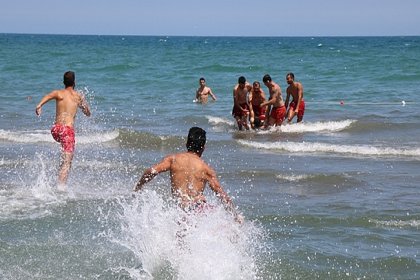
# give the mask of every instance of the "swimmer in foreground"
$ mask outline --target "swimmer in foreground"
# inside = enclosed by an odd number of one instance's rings
[[[242,223],[243,218],[236,210],[231,199],[223,189],[218,180],[215,171],[200,158],[204,150],[206,139],[206,132],[202,129],[198,127],[190,128],[186,145],[188,151],[166,156],[163,160],[150,168],[146,169],[144,173],[136,185],[133,191],[138,191],[142,189],[144,184],[152,180],[157,175],[162,172],[170,171],[171,185],[172,195],[178,200],[180,207],[186,211],[191,211],[203,209],[206,203],[206,198],[203,193],[207,184],[221,200],[226,210],[232,214],[237,222]]]
[[[55,90],[44,96],[36,107],[35,112],[37,116],[40,116],[42,112],[42,106],[51,100],[56,100],[56,113],[55,122],[51,130],[51,133],[54,139],[61,144],[61,157],[58,181],[58,188],[61,190],[65,190],[68,177],[73,157],[75,146],[75,139],[74,124],[77,111],[79,107],[86,116],[90,116],[91,114],[89,107],[83,95],[75,90],[75,72],[69,71],[64,73],[63,82],[66,89],[59,90]]]

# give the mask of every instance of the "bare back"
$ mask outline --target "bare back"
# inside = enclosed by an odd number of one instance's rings
[[[173,195],[181,199],[182,204],[194,202],[205,201],[203,194],[207,181],[212,184],[216,177],[215,173],[197,154],[186,152],[170,156],[169,155],[170,165],[170,171],[172,190]]]
[[[72,89],[68,88],[66,89],[58,91],[56,101],[56,113],[55,124],[61,124],[73,127],[75,118],[79,105],[82,101],[80,94]]]
[[[83,112],[86,116],[90,116],[90,110],[88,105],[86,101],[82,95],[76,91],[72,87],[68,87],[62,90],[56,90],[44,96],[36,108],[36,114],[39,115],[41,114],[41,106],[51,100],[56,100],[56,112],[55,123],[73,127],[74,125],[75,118],[78,108],[81,108]]]
[[[181,206],[186,207],[190,206],[196,203],[206,202],[206,199],[203,193],[207,184],[225,203],[230,203],[230,199],[224,191],[217,179],[215,171],[202,160],[198,154],[191,152],[184,152],[167,156],[160,162],[146,170],[139,182],[134,189],[136,191],[140,190],[144,184],[152,179],[153,177],[162,172],[170,171],[171,183],[171,190],[174,197],[178,199]]]

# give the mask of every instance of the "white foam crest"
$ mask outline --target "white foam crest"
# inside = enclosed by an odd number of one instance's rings
[[[291,142],[260,143],[260,142],[242,140],[238,140],[239,143],[243,145],[260,149],[273,150],[278,150],[296,153],[332,153],[353,155],[374,156],[405,156],[420,157],[420,148],[414,149],[399,149],[388,147],[376,147],[360,145],[339,145],[327,143]]]
[[[243,225],[233,222],[233,217],[227,213],[222,207],[216,207],[204,213],[188,214],[179,209],[175,203],[166,201],[154,191],[145,190],[130,202],[125,201],[119,202],[123,210],[118,215],[121,222],[121,232],[117,237],[114,233],[109,236],[113,241],[131,250],[142,265],[141,274],[138,269],[128,268],[125,270],[134,278],[138,279],[147,277],[156,278],[163,271],[169,271],[171,275],[177,275],[176,279],[256,279],[257,268],[255,259],[261,230],[251,223],[246,221]]]
[[[382,221],[373,219],[368,221],[371,222],[379,226],[394,227],[402,228],[407,227],[420,228],[420,221],[418,220],[408,220],[406,221],[398,220]]]
[[[49,143],[55,142],[51,135],[50,130],[17,131],[19,132],[0,130],[0,140],[3,140],[20,143],[28,143],[51,142]],[[102,143],[111,141],[115,139],[120,135],[118,129],[113,131],[105,132],[93,132],[88,134],[80,135],[76,134],[76,139],[77,143],[84,144],[98,143]]]
[[[336,132],[344,130],[350,127],[357,120],[352,120],[348,120],[338,121],[316,122],[313,123],[309,122],[287,124],[277,127],[273,127],[268,130],[262,130],[258,131],[258,134],[268,134],[281,132],[284,133],[293,133],[316,132]]]
[[[53,138],[51,136],[50,132],[46,130],[21,131],[16,132],[12,131],[9,131],[0,129],[0,140],[4,140],[13,142],[24,143],[50,142],[54,142]]]
[[[84,144],[103,143],[108,142],[114,140],[119,136],[119,131],[117,130],[113,130],[115,131],[101,132],[93,132],[83,135],[77,135],[76,133],[76,142],[80,144]]]
[[[296,175],[278,174],[280,175],[276,175],[276,178],[283,180],[292,182],[296,182],[300,181],[305,180],[311,177],[310,175]]]
[[[235,124],[236,123],[232,120],[230,120],[223,118],[211,116],[206,116],[210,124],[215,125],[223,125],[234,126]]]

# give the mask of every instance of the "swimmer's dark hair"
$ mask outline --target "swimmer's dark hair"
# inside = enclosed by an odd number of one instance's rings
[[[75,73],[72,71],[68,71],[64,73],[63,82],[66,88],[67,87],[74,87],[75,85]]]
[[[202,77],[198,80],[201,81],[206,81],[204,77]]]
[[[286,77],[290,76],[294,81],[295,78],[294,73],[290,72],[288,73],[287,73]]]
[[[273,81],[272,80],[271,76],[269,74],[265,74],[267,75],[264,75],[262,80],[263,80],[264,83],[269,82]]]
[[[246,78],[244,76],[240,76],[238,79],[238,83],[241,84],[245,84],[246,82]]]
[[[197,127],[191,127],[189,131],[188,136],[186,147],[189,152],[201,153],[204,149],[204,148],[206,141],[206,131],[201,128]]]

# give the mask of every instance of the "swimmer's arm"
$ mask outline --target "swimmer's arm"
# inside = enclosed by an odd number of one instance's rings
[[[243,217],[239,214],[238,214],[234,205],[231,198],[228,195],[223,189],[217,179],[215,172],[209,166],[208,174],[209,178],[208,180],[209,186],[216,194],[221,200],[226,210],[227,211],[232,214],[237,222],[242,223],[243,221]]]
[[[199,89],[197,89],[196,92],[196,101],[197,101],[201,100],[198,98],[200,98]]]
[[[58,91],[52,91],[52,92],[44,96],[41,100],[36,107],[36,108],[35,112],[37,116],[40,116],[42,112],[42,106],[46,103],[53,99],[58,99]]]
[[[79,107],[85,115],[89,117],[91,114],[89,106],[84,96],[82,94],[81,96],[81,100],[79,104]]]
[[[162,161],[155,165],[150,168],[146,169],[142,176],[136,185],[133,191],[138,191],[142,189],[144,184],[150,181],[160,173],[169,170],[171,163],[171,157],[167,156],[169,157],[165,157]]]
[[[209,93],[213,100],[216,101],[217,99],[215,95],[215,93],[214,95],[212,91],[209,87]]]
[[[275,104],[276,101],[278,96],[279,96],[279,91],[276,90],[270,97],[269,100],[264,102],[260,105],[261,107],[266,106],[270,106],[274,104]]]
[[[250,116],[248,117],[253,118],[254,118],[254,114],[252,101],[253,97],[253,93],[251,92],[249,95],[248,101],[249,103],[249,108]]]
[[[297,87],[298,89],[298,100],[296,106],[295,113],[298,113],[300,104],[303,96],[303,88],[301,84],[299,83]]]
[[[286,110],[288,107],[290,96],[290,91],[288,90],[286,90],[286,95],[285,104]]]

